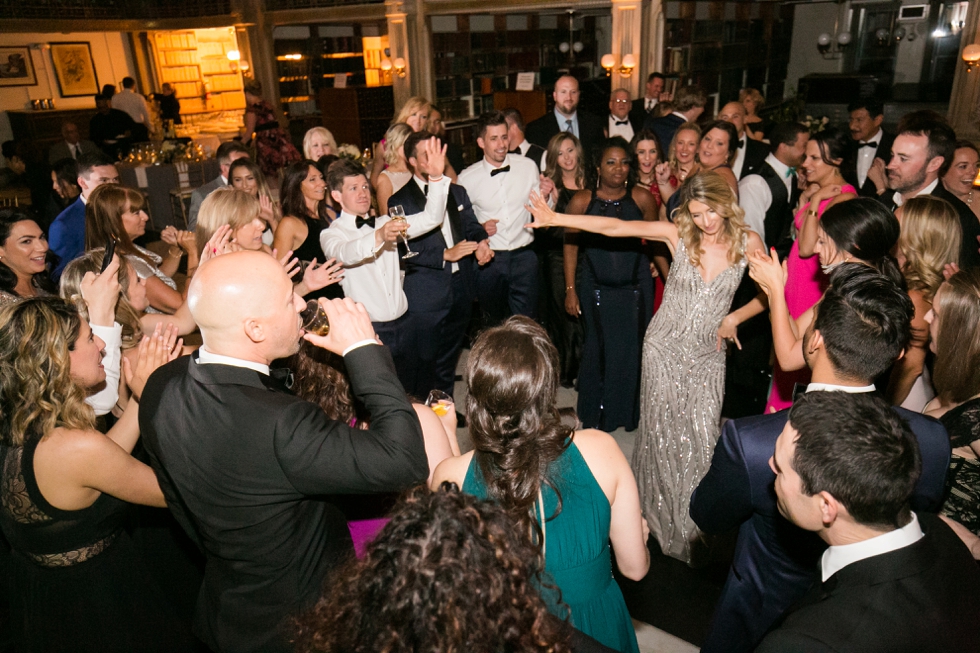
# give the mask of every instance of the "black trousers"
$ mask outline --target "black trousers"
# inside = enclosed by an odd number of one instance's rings
[[[510,316],[518,314],[536,318],[539,288],[537,255],[529,246],[511,251],[495,251],[495,259],[478,270],[478,297],[486,326],[496,326]]]
[[[372,322],[376,334],[384,345],[390,350],[399,380],[405,388],[415,387],[415,379],[418,369],[418,356],[415,334],[407,314],[400,317],[386,322]]]

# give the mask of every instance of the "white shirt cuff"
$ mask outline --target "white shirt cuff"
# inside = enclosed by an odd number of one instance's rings
[[[356,342],[349,346],[343,351],[342,356],[346,357],[350,352],[356,349],[369,345],[376,345],[379,343],[374,339],[367,339]]]

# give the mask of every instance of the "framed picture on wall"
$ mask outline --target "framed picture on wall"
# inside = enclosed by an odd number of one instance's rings
[[[37,86],[37,80],[29,49],[28,47],[0,47],[0,87],[23,86]]]
[[[50,44],[54,70],[62,97],[92,96],[98,93],[100,89],[96,74],[91,51],[91,45],[87,42],[61,42]]]

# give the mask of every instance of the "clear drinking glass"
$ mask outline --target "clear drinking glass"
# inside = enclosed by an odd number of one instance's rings
[[[449,411],[454,409],[454,403],[452,398],[445,392],[438,390],[431,390],[424,404],[429,407],[440,417],[446,415]]]
[[[403,206],[399,205],[389,206],[389,217],[394,221],[406,221],[406,218]],[[402,233],[401,237],[406,247],[407,252],[400,258],[405,259],[409,259],[418,255],[418,253],[411,251],[406,234]]]
[[[310,333],[321,336],[327,336],[330,328],[326,313],[317,300],[309,300],[306,307],[300,314],[303,325],[303,329]]]

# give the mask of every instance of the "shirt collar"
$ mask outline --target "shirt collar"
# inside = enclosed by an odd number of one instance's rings
[[[521,155],[526,155],[527,152],[531,145],[529,141],[525,139],[516,147],[521,153]]]
[[[883,134],[883,129],[879,128],[875,135],[866,141],[862,141],[865,143],[873,143],[880,144],[881,139]]]
[[[681,118],[686,122],[688,121],[687,117],[684,114],[677,111],[673,111],[671,115],[677,116]]]
[[[773,169],[777,173],[781,179],[785,179],[787,177],[786,173],[791,168],[778,159],[774,154],[770,153],[765,160]]]
[[[939,182],[938,177],[935,180],[915,194],[915,197],[931,194],[936,188]],[[896,191],[893,195],[893,200],[897,207],[901,207],[905,202],[905,200],[900,193]]]
[[[565,125],[566,121],[570,120],[574,123],[578,122],[577,121],[577,111],[569,117],[564,116],[556,107],[553,111],[554,115],[555,115],[560,128]]]
[[[823,554],[821,560],[822,581],[826,582],[829,578],[845,567],[861,560],[877,556],[912,545],[924,536],[916,515],[912,513],[910,522],[905,526],[869,539],[850,544],[829,547]]]
[[[269,375],[269,366],[265,364],[217,354],[210,352],[202,346],[198,351],[198,364],[219,364],[243,368],[251,369],[267,376]]]
[[[817,391],[836,391],[850,393],[862,393],[873,392],[877,389],[874,384],[863,386],[847,386],[832,384],[810,382],[806,388],[806,392]]]
[[[227,186],[228,184],[228,179],[224,176],[219,174],[219,176],[224,186]]]
[[[505,157],[505,161],[498,166],[495,166],[487,160],[486,156],[481,160],[488,174],[492,171],[500,167],[504,167],[510,165],[509,157],[512,155],[508,154]]]
[[[413,175],[413,179],[418,186],[420,190],[424,191],[429,182],[422,178],[417,175]]]
[[[84,204],[82,205],[87,205],[87,199],[84,195],[80,193],[79,196],[80,201]]]

